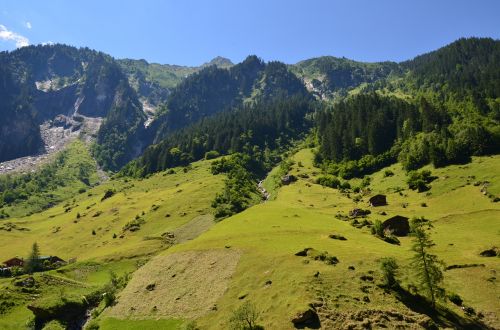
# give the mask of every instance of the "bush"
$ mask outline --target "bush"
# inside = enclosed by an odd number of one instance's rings
[[[391,257],[386,257],[388,258],[382,258],[380,261],[380,266],[383,276],[384,281],[384,285],[389,288],[400,286],[396,278],[398,268],[399,268],[395,259]]]
[[[113,196],[116,192],[114,189],[107,189],[105,192],[104,196],[101,198],[101,202]]]
[[[85,330],[99,330],[100,328],[100,327],[97,321],[96,320],[92,320],[86,325]]]
[[[384,176],[385,177],[392,177],[394,175],[393,171],[389,170],[385,170],[384,173],[383,177]]]
[[[114,304],[116,300],[116,296],[114,292],[110,290],[104,293],[104,303],[106,307],[110,307],[110,306],[114,305]]]
[[[145,223],[145,221],[144,219],[137,215],[135,219],[130,221],[127,223],[125,225],[122,229],[124,232],[128,230],[128,231],[133,232],[140,230],[141,225]]]
[[[65,328],[60,322],[56,320],[53,320],[49,322],[44,325],[43,330],[64,330]]]
[[[324,186],[332,188],[338,188],[340,185],[341,184],[339,179],[336,177],[332,175],[327,175],[329,174],[322,176],[318,177],[317,181],[316,182],[321,185]]]
[[[462,306],[463,301],[461,297],[457,294],[455,293],[451,293],[447,295],[448,299],[449,300],[453,303],[458,306]]]
[[[382,238],[384,237],[384,228],[383,230],[382,222],[379,220],[375,220],[371,229],[372,234],[378,236]]]
[[[437,178],[431,175],[431,171],[427,170],[422,170],[424,171],[412,171],[408,172],[408,176],[407,183],[410,189],[415,190],[416,190],[420,193],[428,190],[431,188],[427,185],[431,182]]]

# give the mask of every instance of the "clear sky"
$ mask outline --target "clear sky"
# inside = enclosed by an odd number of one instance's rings
[[[23,45],[53,42],[88,47],[105,52],[117,58],[143,58],[151,62],[186,65],[199,65],[219,55],[230,58],[234,62],[239,62],[250,54],[255,54],[266,60],[279,60],[288,63],[323,55],[343,56],[360,61],[405,60],[425,52],[439,48],[461,37],[475,36],[500,38],[500,0],[255,0],[43,0],[0,0],[0,50],[11,50]]]

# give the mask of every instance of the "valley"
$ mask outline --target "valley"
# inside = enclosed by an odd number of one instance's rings
[[[0,329],[70,330],[125,329],[429,329],[500,329],[500,291],[498,287],[500,256],[500,41],[489,38],[463,38],[441,48],[406,61],[367,63],[329,56],[314,58],[292,64],[264,60],[252,54],[239,63],[220,57],[197,67],[150,63],[144,60],[116,59],[99,51],[56,44],[31,46],[0,54],[0,301]]]

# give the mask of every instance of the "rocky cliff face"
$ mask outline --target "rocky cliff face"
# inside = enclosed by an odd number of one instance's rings
[[[86,48],[80,49],[62,45],[25,47],[9,53],[5,52],[0,54],[0,84],[2,88],[0,104],[0,162],[20,157],[42,153],[47,147],[41,137],[40,126],[50,122],[58,116],[66,116],[70,122],[77,116],[85,122],[89,119],[93,124],[103,118],[108,131],[99,131],[99,142],[107,145],[105,149],[112,157],[121,159],[115,166],[121,166],[138,153],[136,145],[123,145],[120,139],[110,138],[108,135],[116,131],[118,123],[133,124],[135,128],[120,126],[121,133],[125,135],[130,134],[137,138],[137,134],[144,125],[146,119],[138,95],[129,85],[128,79],[114,59],[107,55]],[[115,157],[118,151],[120,157]]]

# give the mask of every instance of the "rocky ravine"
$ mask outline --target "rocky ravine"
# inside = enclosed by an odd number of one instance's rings
[[[64,115],[57,115],[54,119],[47,121],[40,125],[40,130],[44,146],[38,154],[19,158],[0,163],[0,174],[17,173],[26,173],[33,172],[41,165],[52,159],[53,155],[62,150],[72,141],[78,137],[82,138],[85,142],[90,143],[94,140],[103,119],[100,117],[89,117],[78,115],[69,117]]]

